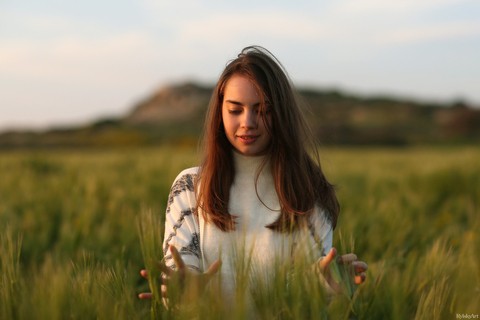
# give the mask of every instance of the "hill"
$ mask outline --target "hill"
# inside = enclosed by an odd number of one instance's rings
[[[375,145],[394,145],[458,143],[472,144],[480,142],[480,109],[472,107],[460,101],[448,105],[444,104],[424,103],[387,97],[360,97],[336,91],[329,91],[312,88],[300,88],[299,93],[307,109],[308,119],[318,139],[322,144]],[[54,128],[43,132],[27,131],[8,131],[0,134],[0,149],[20,148],[116,146],[153,145],[168,143],[177,144],[195,144],[201,132],[205,113],[213,87],[191,83],[177,84],[161,88],[135,105],[124,117],[113,119],[101,119],[89,125],[71,128]]]

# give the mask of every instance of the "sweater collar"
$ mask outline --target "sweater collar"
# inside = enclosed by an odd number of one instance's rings
[[[256,174],[257,170],[265,159],[266,156],[263,155],[259,156],[246,156],[241,154],[234,150],[232,151],[233,155],[234,165],[236,174]],[[266,172],[265,168],[268,168],[268,163],[262,170],[262,174]]]

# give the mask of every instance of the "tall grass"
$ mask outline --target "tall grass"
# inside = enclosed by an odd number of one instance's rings
[[[10,228],[7,227],[4,234],[0,235],[0,274],[2,275],[0,279],[0,315],[2,319],[12,319],[17,318],[20,306],[18,296],[22,291],[22,280],[20,270],[19,258],[21,249],[21,235],[15,240]]]
[[[154,294],[151,300],[151,319],[157,319],[162,318],[163,310],[166,314],[169,310],[163,308],[163,302],[161,293],[161,281],[160,283],[161,274],[159,265],[164,262],[162,258],[163,254],[162,245],[163,226],[158,215],[149,210],[141,212],[137,219],[137,225],[141,249],[146,270],[148,270],[148,276],[149,291],[158,294]]]
[[[102,319],[193,318],[243,318],[248,316],[240,301],[234,306],[220,304],[215,289],[207,290],[186,307],[165,309],[159,298],[150,302],[137,300],[137,293],[151,289],[158,290],[158,278],[154,277],[148,282],[140,277],[139,270],[144,267],[153,271],[161,257],[161,242],[165,205],[171,183],[180,170],[197,163],[195,153],[189,149],[153,149],[96,151],[14,152],[0,154],[0,319],[7,319]],[[340,252],[352,251],[369,264],[368,280],[352,294],[329,298],[319,283],[315,281],[307,264],[295,266],[295,270],[279,266],[272,276],[276,280],[263,283],[261,276],[249,290],[259,317],[265,319],[329,318],[390,319],[452,319],[458,314],[480,314],[478,299],[480,295],[480,235],[480,149],[465,147],[419,149],[321,149],[325,172],[336,185],[342,208],[340,219],[334,238],[334,244]]]

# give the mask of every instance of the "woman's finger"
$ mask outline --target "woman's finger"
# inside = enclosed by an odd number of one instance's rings
[[[161,284],[163,285],[167,285],[170,279],[170,276],[169,276],[164,273],[162,273],[160,277]]]
[[[160,289],[161,293],[161,296],[164,298],[168,297],[167,296],[167,286],[165,285],[161,285]]]
[[[351,263],[357,260],[357,256],[355,254],[351,253],[347,254],[345,254],[340,256],[337,261],[340,263],[344,264]]]
[[[175,246],[170,245],[169,247],[172,255],[172,257],[177,267],[177,270],[181,272],[183,272],[185,269],[185,264],[177,250]]]
[[[368,267],[368,266],[365,262],[361,261],[355,261],[351,264],[354,266],[355,273],[361,273],[367,271]]]
[[[149,293],[142,293],[138,294],[138,298],[141,299],[151,299],[152,297],[152,293],[148,292]]]
[[[141,271],[140,269],[140,274],[143,278],[148,279],[148,271],[146,269],[142,269]]]
[[[217,273],[220,268],[222,264],[221,260],[215,260],[217,261],[213,262],[205,273],[206,276],[209,277],[210,277]]]
[[[166,264],[160,263],[159,266],[160,271],[168,277],[171,276],[174,271],[165,265]]]
[[[360,274],[355,276],[354,279],[355,284],[359,285],[363,283],[364,281],[365,283],[366,278],[366,274],[363,272],[361,273]]]
[[[332,248],[327,255],[320,259],[318,263],[321,271],[323,272],[330,264],[333,260],[335,257],[337,252],[335,248]]]

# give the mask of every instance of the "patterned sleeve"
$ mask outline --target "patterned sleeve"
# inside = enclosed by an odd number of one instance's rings
[[[308,223],[308,227],[310,235],[310,239],[313,239],[313,254],[312,258],[317,262],[322,259],[329,252],[332,247],[333,233],[333,229],[331,224],[326,217],[324,210],[317,207],[314,212],[311,216]],[[336,292],[329,284],[325,278],[322,276],[318,278],[323,285],[326,290],[326,293],[331,296],[335,294]]]
[[[309,230],[311,238],[314,240],[315,251],[315,259],[318,259],[324,256],[329,252],[332,247],[333,235],[333,229],[331,224],[325,216],[325,212],[321,209],[317,207],[309,220]]]
[[[178,175],[173,184],[168,199],[165,223],[165,236],[163,244],[164,256],[166,266],[175,269],[176,267],[169,248],[169,244],[176,247],[187,267],[202,273],[201,267],[202,265],[201,260],[199,227],[197,218],[194,213],[196,205],[196,200],[194,186],[194,181],[197,175],[197,168],[192,168],[183,171]]]

